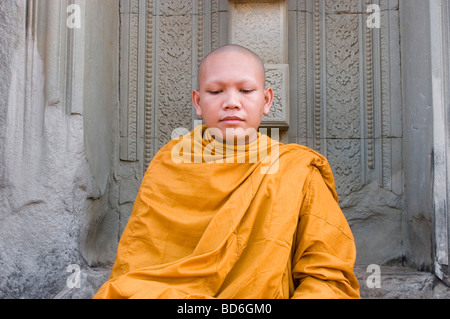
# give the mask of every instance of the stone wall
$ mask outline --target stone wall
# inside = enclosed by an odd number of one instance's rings
[[[402,72],[404,109],[404,157],[405,195],[404,228],[407,229],[404,240],[408,249],[405,252],[406,258],[420,269],[432,269],[440,278],[449,283],[449,209],[450,191],[448,187],[450,163],[450,130],[449,126],[450,106],[450,63],[449,58],[450,12],[449,1],[432,0],[427,2],[417,1],[402,1],[401,29],[402,33]]]
[[[405,162],[405,190],[407,195],[405,205],[405,223],[409,230],[405,239],[412,248],[407,253],[408,258],[413,262],[421,267],[431,268],[432,262],[432,247],[431,243],[432,237],[432,174],[433,130],[432,121],[433,115],[431,85],[431,57],[429,31],[430,33],[429,4],[422,1],[414,1],[414,5],[403,1],[402,22],[402,30],[403,40],[402,44],[403,62],[404,112],[404,127],[406,139],[404,144]]]
[[[269,66],[286,65],[289,71],[278,78],[289,77],[287,95],[281,96],[278,101],[288,100],[288,105],[275,105],[286,117],[275,122],[267,121],[266,126],[282,128],[282,141],[304,144],[321,152],[329,159],[335,174],[341,205],[355,236],[358,253],[357,264],[406,264],[432,272],[433,232],[431,197],[422,200],[424,193],[430,194],[430,175],[418,167],[431,167],[429,110],[418,102],[430,98],[427,81],[429,65],[424,63],[420,72],[413,66],[421,60],[420,53],[427,54],[427,11],[393,0],[372,1],[354,0],[338,1],[312,0],[266,1],[129,1],[122,1],[121,56],[128,58],[122,68],[122,99],[120,109],[119,155],[114,158],[115,177],[110,204],[112,215],[118,214],[120,222],[119,237],[128,220],[142,176],[153,155],[167,141],[175,127],[191,128],[196,118],[191,106],[189,96],[196,83],[196,69],[203,55],[218,46],[232,42],[249,46],[262,55]],[[372,2],[380,6],[380,28],[367,28],[367,9]],[[269,18],[273,23],[272,31],[261,37],[262,23]],[[283,49],[281,53],[265,54],[264,45]],[[408,24],[417,20],[423,27],[420,32]],[[422,130],[417,130],[413,122],[422,122]],[[405,200],[405,185],[412,198]],[[402,71],[413,76],[402,80]],[[422,147],[424,155],[418,162]],[[416,140],[423,142],[417,149]],[[419,73],[426,75],[418,80]],[[409,51],[402,55],[400,49]],[[401,44],[402,31],[405,38]]]
[[[359,265],[405,263],[422,270],[433,271],[436,254],[449,229],[436,223],[434,209],[438,203],[435,194],[435,165],[444,153],[435,140],[440,133],[432,126],[436,121],[436,80],[431,71],[433,51],[430,38],[430,8],[425,1],[395,0],[348,0],[342,1],[318,0],[243,1],[201,0],[171,1],[136,0],[11,0],[0,2],[0,268],[0,298],[90,298],[109,275],[121,234],[127,223],[143,175],[154,154],[170,139],[173,130],[180,127],[191,129],[197,118],[191,104],[190,93],[196,87],[197,67],[203,56],[212,49],[230,42],[246,45],[261,53],[270,72],[269,80],[278,88],[276,114],[266,117],[264,126],[282,129],[281,141],[304,144],[321,152],[330,160],[336,178],[341,205],[355,236]],[[381,28],[367,29],[367,7],[372,2],[381,7]],[[68,27],[66,18],[75,11],[66,11],[71,2],[80,8],[81,28]],[[267,42],[261,41],[258,24],[276,16]],[[394,269],[383,266],[385,278],[394,286],[408,276],[396,277]],[[428,289],[432,274],[414,274],[415,280]],[[378,291],[364,289],[365,296],[393,296],[388,290]],[[80,274],[80,289],[69,289],[68,280]],[[264,45],[273,46],[276,40],[281,51],[265,55]],[[363,285],[367,274],[360,266],[357,275]],[[408,296],[401,288],[396,296]],[[448,128],[444,124],[442,132],[448,135]],[[242,34],[250,26],[253,33]],[[441,258],[443,268],[449,260]]]
[[[68,1],[12,0],[0,2],[0,151],[0,268],[0,298],[51,298],[65,287],[73,265],[83,270],[93,261],[88,239],[105,214],[108,201],[108,185],[112,147],[112,130],[118,97],[118,1],[76,1],[84,9],[82,15],[82,29],[70,29],[66,24]],[[83,35],[82,30],[91,30]],[[74,83],[77,78],[82,81]]]

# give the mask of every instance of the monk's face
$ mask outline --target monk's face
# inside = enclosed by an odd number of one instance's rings
[[[264,114],[268,114],[273,100],[273,92],[271,88],[265,88],[264,69],[252,55],[236,52],[217,53],[207,58],[200,71],[199,78],[199,90],[193,91],[193,101],[197,115],[202,117],[207,128],[220,131],[222,139],[227,141],[252,142],[257,138],[256,134]]]

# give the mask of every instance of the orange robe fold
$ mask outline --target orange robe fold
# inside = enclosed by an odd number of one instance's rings
[[[121,238],[110,279],[100,288],[94,298],[233,298],[254,299],[295,298],[359,298],[359,286],[353,271],[356,254],[353,236],[339,205],[330,166],[324,157],[306,147],[292,144],[284,145],[258,133],[258,139],[248,145],[231,147],[215,141],[202,126],[181,138],[172,140],[156,154],[145,175],[134,205],[132,214]]]

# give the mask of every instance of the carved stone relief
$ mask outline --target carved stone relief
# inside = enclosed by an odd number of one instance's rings
[[[341,205],[354,232],[359,252],[359,261],[370,262],[393,259],[399,253],[401,242],[400,228],[401,223],[403,186],[402,179],[402,141],[399,32],[398,25],[398,0],[371,1],[363,0],[332,1],[328,0],[300,0],[289,4],[289,49],[290,93],[290,121],[289,132],[290,142],[304,144],[325,155],[331,164]],[[366,11],[369,4],[378,4],[381,8],[381,29],[368,28],[366,23],[369,15]],[[391,239],[389,243],[378,236],[382,233]]]
[[[297,1],[297,11],[296,46],[290,46],[291,55],[297,57],[295,72],[298,76],[294,80],[298,88],[297,94],[291,95],[292,105],[298,105],[296,115],[297,120],[290,120],[296,131],[290,133],[292,141],[306,144],[325,155],[336,169],[335,174],[339,194],[344,197],[374,181],[400,195],[402,191],[401,181],[392,177],[401,170],[400,158],[398,154],[392,154],[392,149],[399,146],[401,135],[401,103],[399,93],[400,78],[391,70],[399,68],[398,26],[398,12],[389,9],[398,7],[398,1],[379,1],[382,11],[381,29],[372,29],[367,27],[366,20],[368,16],[365,8],[374,1],[354,0],[337,1],[315,0]]]
[[[120,5],[128,13],[123,15],[122,22],[122,86],[121,129],[121,160],[130,162],[141,161],[142,171],[147,167],[157,150],[170,140],[171,132],[176,128],[180,127],[191,128],[194,116],[191,104],[191,92],[195,85],[196,69],[204,54],[203,41],[203,16],[204,12],[203,1],[155,1],[123,0]]]
[[[287,63],[287,12],[286,1],[266,1],[262,0],[256,1],[254,0],[250,1],[236,0],[230,2],[229,13],[230,11],[229,35],[230,43],[244,44],[244,45],[258,54],[266,64],[280,64]]]
[[[274,92],[274,99],[270,113],[264,117],[261,126],[264,127],[284,127],[288,125],[289,121],[289,68],[288,64],[265,64],[267,86],[272,88]]]
[[[122,76],[121,81],[121,101],[122,105],[120,115],[120,159],[126,161],[138,161],[138,84],[139,80],[138,76],[139,70],[139,22],[142,17],[139,13],[139,2],[131,0],[129,1],[122,1],[121,6],[122,31],[121,36],[121,72]]]
[[[128,7],[129,17],[123,19],[122,65],[121,124],[121,166],[127,179],[135,175],[137,185],[153,156],[170,138],[173,130],[180,127],[190,129],[197,118],[191,104],[191,92],[197,85],[197,67],[203,56],[212,49],[227,43],[238,43],[251,48],[262,56],[266,65],[267,81],[275,90],[275,99],[271,114],[265,116],[262,126],[288,129],[289,141],[306,145],[325,155],[332,165],[338,191],[343,207],[358,207],[354,196],[364,196],[365,190],[376,185],[399,200],[403,193],[402,182],[401,146],[402,136],[398,13],[398,0],[346,0],[342,1],[320,0],[276,1],[253,0],[249,1],[189,0],[185,1],[123,0],[122,7]],[[380,30],[367,28],[367,6],[372,3],[378,3],[382,10]],[[121,197],[121,203],[131,203],[134,199],[131,192],[123,190],[127,198]],[[391,224],[397,226],[400,210],[398,215],[390,214]],[[382,201],[387,200],[383,194]]]
[[[400,144],[401,133],[400,98],[396,92],[400,79],[392,70],[398,64],[398,31],[396,10],[383,10],[381,29],[371,29],[366,26],[368,0],[327,1],[323,0],[298,0],[288,12],[287,1],[231,1],[227,3],[216,1],[206,2],[197,0],[183,1],[154,1],[124,0],[121,7],[129,13],[123,20],[122,55],[121,159],[125,161],[141,161],[144,170],[158,149],[170,139],[172,130],[178,127],[190,128],[196,118],[191,106],[190,92],[196,85],[197,65],[207,51],[224,43],[224,33],[230,42],[246,45],[261,55],[266,63],[268,83],[273,86],[276,94],[272,112],[264,118],[263,126],[290,127],[290,140],[307,145],[326,155],[336,167],[336,176],[339,193],[344,196],[361,188],[370,181],[377,180],[381,186],[401,194],[401,181],[392,177],[400,168],[397,154],[391,151]],[[394,9],[399,1],[381,0],[380,7]],[[292,42],[288,44],[288,35]]]
[[[287,14],[287,5],[286,1],[242,0],[234,0],[229,2],[229,43],[238,44],[242,45],[252,50],[260,56],[266,65],[267,84],[271,86],[274,91],[274,99],[271,111],[268,115],[264,116],[261,125],[263,127],[272,127],[287,128],[289,125],[289,67],[288,63]]]
[[[146,75],[146,92],[147,96],[145,110],[146,115],[145,136],[146,147],[145,152],[145,165],[149,164],[150,160],[157,150],[170,140],[172,131],[179,127],[191,129],[195,117],[192,106],[191,97],[192,90],[196,85],[196,74],[198,65],[204,54],[203,43],[203,23],[204,5],[203,1],[192,1],[147,1],[148,26],[151,18],[156,31],[151,36],[147,31],[147,43],[146,56],[153,56],[152,60],[147,58],[146,67],[148,71]]]

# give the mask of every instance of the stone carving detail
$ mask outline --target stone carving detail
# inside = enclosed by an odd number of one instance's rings
[[[307,1],[309,4],[310,0],[299,0],[298,4],[296,36],[297,44],[295,48],[293,43],[291,48],[297,50],[296,56],[297,70],[296,68],[297,76],[291,76],[290,80],[291,85],[295,88],[294,100],[298,101],[294,105],[294,101],[290,101],[290,107],[294,108],[294,115],[296,106],[297,115],[291,119],[292,122],[296,121],[297,129],[296,127],[297,143],[303,145],[307,145],[308,131],[308,96],[309,98],[307,73],[309,68],[314,67],[309,61],[307,51],[307,42],[308,36],[306,32],[308,24]]]
[[[197,22],[197,64],[194,66],[198,67],[200,64],[204,56],[204,45],[203,41],[204,35],[204,1],[202,0],[197,2],[197,16],[196,14],[197,19],[196,24]]]
[[[391,78],[392,50],[392,17],[383,12],[383,22],[380,30],[366,28],[367,14],[364,9],[370,0],[346,0],[338,2],[327,0],[299,0],[295,3],[296,21],[290,20],[290,27],[297,23],[295,32],[290,28],[290,38],[295,33],[295,39],[288,49],[283,27],[287,29],[287,1],[231,0],[226,5],[218,0],[163,1],[145,0],[145,6],[138,0],[123,1],[130,7],[130,11],[146,8],[145,29],[142,33],[142,19],[130,13],[129,25],[128,52],[126,73],[128,85],[121,114],[121,159],[128,161],[139,160],[143,150],[143,167],[147,167],[157,150],[169,140],[173,129],[179,127],[190,128],[195,118],[191,105],[190,92],[196,85],[196,71],[198,64],[206,52],[217,47],[226,41],[251,47],[265,59],[268,84],[275,89],[275,97],[272,112],[263,118],[262,127],[287,127],[294,121],[296,141],[309,146],[326,155],[332,163],[339,163],[336,173],[337,184],[351,185],[349,189],[342,189],[343,194],[357,190],[370,180],[376,179],[384,187],[390,189],[392,182],[393,144],[390,137],[397,133],[392,132],[393,103],[392,88],[395,84]],[[141,41],[145,41],[143,76],[141,78],[139,67]],[[298,60],[288,65],[287,56],[288,50]],[[140,126],[143,130],[143,146],[138,146]],[[289,110],[289,98],[296,98],[293,111]],[[226,8],[228,8],[228,31],[226,27]],[[388,1],[380,1],[380,6],[387,6]],[[146,91],[141,100],[139,90]],[[289,85],[295,85],[295,90],[289,91]],[[295,79],[290,78],[290,70],[295,75]],[[389,7],[396,6],[390,0]],[[139,9],[132,9],[140,3]],[[144,85],[139,84],[144,78]]]
[[[377,180],[382,187],[392,190],[393,159],[394,138],[401,138],[401,119],[394,115],[393,108],[399,108],[401,101],[391,92],[398,85],[399,78],[392,79],[392,59],[398,59],[398,44],[396,40],[398,12],[386,8],[395,8],[399,1],[380,1],[380,7],[387,9],[382,12],[381,29],[369,29],[366,24],[367,14],[364,9],[372,2],[368,0],[346,0],[342,1],[316,0],[309,2],[298,0],[298,42],[297,55],[304,61],[311,61],[313,66],[306,73],[306,77],[310,84],[305,86],[313,96],[307,103],[308,120],[302,124],[301,119],[297,119],[298,131],[302,129],[311,134],[307,139],[308,145],[327,156],[335,169],[336,184],[349,185],[344,189],[340,189],[341,195],[349,194],[357,190],[370,181]],[[311,30],[305,42],[310,43],[311,53],[300,54],[301,33]],[[298,61],[298,75],[300,79],[305,72]],[[306,21],[299,19],[303,15],[307,16]],[[306,114],[299,109],[297,115]],[[401,189],[397,180],[397,190]]]
[[[231,4],[231,27],[230,35],[231,43],[245,43],[246,47],[251,49],[261,56],[264,62],[268,64],[272,64],[285,63],[282,58],[285,54],[284,50],[283,35],[284,31],[282,17],[280,9],[282,2],[278,1],[270,2],[266,1],[262,2],[237,1]]]
[[[121,84],[120,135],[120,159],[127,162],[142,161],[144,171],[158,149],[170,140],[172,130],[178,127],[191,128],[193,115],[190,95],[194,85],[195,71],[204,54],[204,1],[179,1],[129,0],[121,2],[122,21],[121,30]],[[143,145],[138,144],[143,139]]]
[[[336,181],[336,189],[339,195],[342,196],[348,195],[357,190],[361,187],[361,181],[359,177],[361,169],[360,165],[361,161],[360,145],[360,141],[355,139],[327,139],[328,158],[331,164]]]
[[[314,133],[314,146],[317,151],[321,153],[322,147],[321,143],[322,111],[321,113],[322,105],[322,99],[321,92],[322,88],[321,75],[321,64],[322,60],[321,41],[321,29],[322,25],[321,20],[320,8],[321,0],[315,0],[314,3],[314,67]]]
[[[365,75],[366,85],[365,87],[366,91],[366,106],[367,120],[366,118],[367,126],[367,157],[368,165],[369,169],[375,169],[374,156],[374,134],[375,130],[374,123],[374,105],[373,70],[373,51],[372,36],[373,30],[370,28],[366,28],[365,35],[366,51],[365,49],[366,57],[366,71]],[[367,7],[371,4],[371,0],[365,0],[365,6]]]
[[[341,1],[325,0],[326,4],[326,5],[325,9],[327,14],[344,14],[357,13],[361,12],[359,4],[359,0],[353,0],[349,1],[347,0]]]
[[[144,138],[144,167],[148,167],[153,157],[154,151],[153,147],[154,143],[152,138],[154,113],[153,106],[153,96],[154,98],[153,89],[154,81],[153,77],[154,73],[153,60],[153,43],[154,35],[153,37],[154,20],[153,16],[154,6],[153,0],[147,0],[146,18],[147,16],[145,41],[146,45],[145,76],[145,105],[144,109],[145,117],[144,125],[145,129]]]
[[[326,153],[329,160],[334,166],[337,189],[340,195],[347,195],[359,189],[362,185],[362,179],[360,166],[362,158],[361,145],[364,141],[361,134],[361,104],[360,93],[363,88],[359,78],[363,69],[360,63],[360,55],[366,53],[360,51],[360,29],[366,26],[360,24],[359,16],[355,14],[336,14],[331,12],[348,12],[359,9],[360,0],[345,0],[338,3],[334,1],[325,1],[326,12],[330,12],[325,18],[326,49],[324,48],[326,56],[326,130],[327,146]]]
[[[391,167],[390,163],[391,159],[391,142],[385,137],[391,136],[391,132],[390,128],[391,124],[390,103],[391,105],[390,86],[391,86],[390,79],[390,71],[391,67],[390,62],[389,34],[389,30],[385,23],[382,23],[380,31],[381,42],[380,46],[381,56],[381,86],[382,122],[382,159],[383,163],[382,168],[382,185],[390,190],[391,178]],[[387,22],[384,18],[383,22]]]
[[[126,29],[127,33],[121,33],[122,41],[122,55],[125,59],[122,60],[122,79],[127,85],[122,86],[122,101],[120,123],[120,156],[121,160],[130,161],[138,161],[137,149],[138,137],[138,71],[139,65],[138,61],[139,51],[139,29],[138,0],[129,0],[127,8],[120,8],[130,13],[123,16],[123,23],[122,30]],[[124,1],[120,5],[125,6]]]
[[[289,127],[289,79],[287,59],[287,12],[286,1],[272,1],[254,0],[248,1],[238,0],[229,2],[229,42],[242,45],[251,49],[259,55],[263,60],[266,66],[267,83],[274,89],[274,102],[270,113],[264,117],[261,126],[266,127]]]
[[[192,14],[193,6],[193,0],[180,1],[178,0],[165,0],[161,1],[157,1],[160,3],[159,8],[159,13],[163,16],[169,17],[182,16],[188,17]]]
[[[288,65],[284,64],[278,65],[273,65],[265,64],[266,72],[266,80],[267,86],[269,86],[273,89],[274,93],[274,99],[270,113],[263,118],[262,126],[272,126],[277,124],[277,126],[288,126],[288,102],[287,98],[289,93],[289,87],[288,80],[289,76],[288,69]]]
[[[196,84],[196,70],[205,53],[204,46],[205,2],[201,0],[180,1],[166,0],[162,1],[146,0],[145,56],[145,70],[144,83],[145,99],[143,128],[144,132],[144,169],[148,166],[156,152],[171,139],[171,134],[174,129],[180,127],[191,129],[194,115],[191,99],[191,93]]]
[[[159,49],[157,63],[158,67],[157,80],[157,125],[156,129],[157,145],[158,149],[170,140],[172,130],[178,127],[190,128],[192,121],[192,108],[191,101],[193,50],[192,45],[192,37],[195,30],[192,21],[191,11],[193,7],[192,1],[161,1],[160,10],[160,15],[157,27],[159,34],[157,46]]]
[[[359,38],[359,19],[357,15],[343,14],[339,15],[328,15],[326,18],[326,28],[327,46],[326,50],[327,58],[327,124],[327,137],[336,138],[360,138],[360,115],[359,80],[360,64],[359,66],[360,53],[358,44]],[[354,0],[351,3],[358,5],[358,1]],[[327,5],[332,2],[326,1]]]
[[[219,1],[221,0],[211,0],[211,48],[214,49],[218,48],[220,46],[219,41],[219,27],[220,21],[219,14],[220,16]]]

